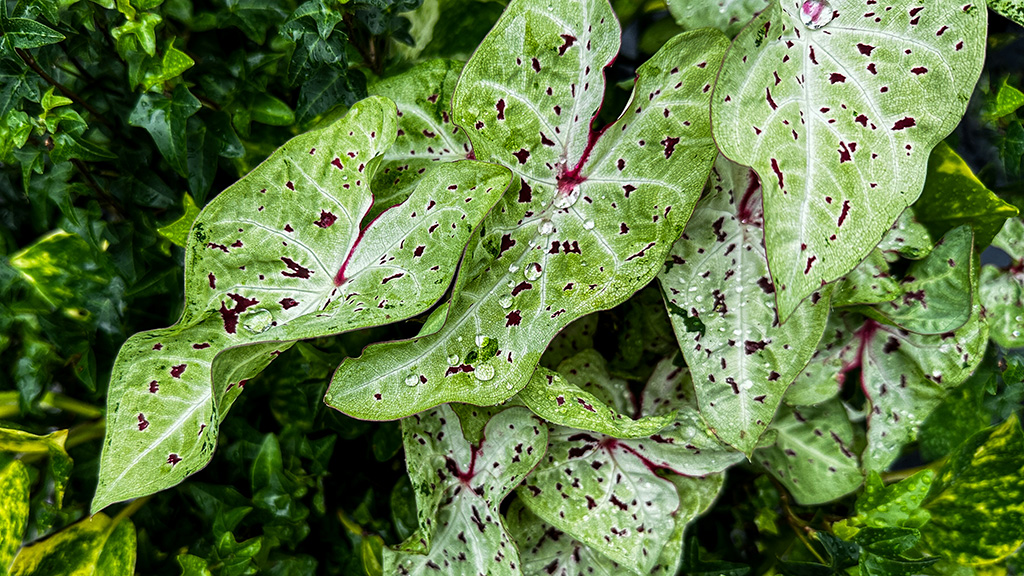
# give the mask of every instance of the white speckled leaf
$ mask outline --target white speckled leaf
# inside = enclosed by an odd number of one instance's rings
[[[141,496],[175,485],[208,463],[216,445],[218,425],[248,380],[297,340],[398,321],[425,311],[445,293],[472,232],[510,182],[510,172],[497,166],[471,161],[444,164],[423,176],[409,201],[382,214],[366,229],[358,226],[373,200],[368,182],[395,136],[396,115],[393,102],[376,96],[355,104],[346,117],[327,127],[292,139],[243,179],[223,192],[204,209],[193,226],[186,251],[185,309],[177,325],[134,335],[123,347],[112,371],[106,435],[93,511],[119,500]]]
[[[771,447],[758,449],[752,459],[759,462],[788,489],[798,503],[806,506],[815,505],[830,501],[855,491],[863,481],[858,458],[854,451],[854,431],[843,405],[837,398],[817,406],[801,407],[781,406],[772,427],[778,433],[775,444]]]
[[[617,122],[601,132],[590,129],[604,93],[603,69],[613,60],[619,44],[619,26],[606,0],[554,0],[547,5],[514,0],[464,69],[453,97],[453,120],[467,132],[476,158],[508,165],[521,180],[521,189],[509,191],[485,222],[481,239],[472,244],[464,266],[465,284],[453,302],[447,323],[438,333],[411,341],[371,345],[359,359],[346,359],[337,372],[328,393],[329,404],[358,418],[394,419],[449,401],[494,404],[513,396],[527,384],[547,343],[566,325],[583,315],[619,304],[651,280],[691,212],[715,154],[709,132],[707,108],[715,71],[728,40],[711,30],[683,34],[671,40],[638,70],[634,100]],[[406,379],[422,381],[413,390],[404,385]]]
[[[512,503],[506,516],[510,532],[519,546],[524,576],[617,576],[623,573],[623,567],[537,517],[517,499]],[[659,555],[657,562],[648,574],[655,576],[675,576],[681,559],[684,528],[713,503],[724,483],[724,474],[715,474],[702,478],[689,478],[675,475],[669,478],[676,486],[680,504],[672,519],[674,528],[671,536]]]
[[[383,569],[385,574],[411,575],[428,574],[486,574],[496,576],[521,574],[518,550],[504,527],[499,509],[502,501],[539,461],[547,441],[547,430],[544,424],[524,408],[515,407],[499,412],[487,423],[482,440],[473,445],[463,437],[458,416],[446,405],[403,420],[403,435],[408,468],[417,503],[419,529],[402,545],[384,550]]]
[[[901,295],[899,283],[890,276],[890,267],[884,253],[876,248],[869,253],[868,257],[839,282],[833,294],[832,306],[837,307],[882,303],[892,301]]]
[[[464,63],[448,60],[431,60],[417,65],[408,71],[382,80],[369,87],[369,94],[385,96],[396,103],[398,116],[398,129],[394,144],[385,154],[380,166],[371,180],[371,188],[374,193],[374,205],[363,219],[367,223],[388,208],[404,201],[412,192],[418,179],[436,163],[455,161],[472,157],[469,139],[451,122],[450,113],[451,97]]]
[[[846,380],[846,373],[857,365],[860,346],[858,335],[860,317],[856,315],[845,315],[834,311],[829,317],[823,337],[809,362],[796,378],[784,396],[784,401],[791,405],[814,405],[828,400],[838,394]]]
[[[771,421],[784,392],[813,354],[827,322],[830,285],[796,308],[791,321],[779,326],[774,292],[764,251],[760,186],[754,173],[721,157],[713,170],[708,194],[700,201],[681,238],[676,242],[659,277],[675,333],[692,374],[700,412],[721,440],[750,455]],[[701,331],[690,331],[695,318],[703,325]]]
[[[882,318],[907,330],[922,334],[939,334],[951,331],[963,325],[970,315],[972,306],[973,246],[973,235],[970,226],[964,225],[949,231],[935,246],[931,253],[923,259],[913,263],[900,283],[900,297],[889,302],[879,304],[874,308]]]
[[[683,29],[690,30],[706,27],[716,28],[723,31],[730,38],[734,37],[753,17],[757,13],[767,8],[769,4],[768,0],[665,0],[668,8],[674,19]]]
[[[982,267],[979,284],[981,302],[985,306],[992,340],[1004,348],[1017,348],[1024,347],[1024,222],[1014,217],[1006,221],[993,244],[1011,255],[1011,263],[1007,268],[1001,269],[989,264]]]
[[[679,508],[679,497],[671,482],[652,471],[660,468],[669,473],[698,476],[716,473],[743,459],[742,455],[721,445],[704,426],[694,406],[687,401],[693,394],[687,369],[674,366],[668,358],[657,366],[645,393],[644,406],[659,412],[677,410],[675,423],[648,438],[622,439],[560,426],[552,426],[547,456],[517,493],[530,510],[555,527],[632,571],[642,573],[649,572],[658,560],[658,553],[671,538],[671,529],[663,519]]]
[[[598,314],[590,314],[579,319],[570,324],[557,334],[548,346],[541,360],[541,365],[554,369],[564,360],[585,349],[594,348],[594,338],[598,325]]]
[[[918,0],[777,0],[740,33],[725,59],[711,104],[715,140],[727,158],[756,169],[765,187],[765,224],[768,259],[776,286],[781,318],[787,319],[798,303],[822,286],[847,274],[875,247],[901,212],[921,194],[930,150],[956,126],[963,114],[984,60],[987,14],[984,4],[965,2],[923,3]]]
[[[883,252],[887,260],[891,263],[900,258],[912,260],[918,260],[928,255],[934,246],[935,242],[927,228],[917,220],[912,208],[904,211],[882,239],[877,248]]]

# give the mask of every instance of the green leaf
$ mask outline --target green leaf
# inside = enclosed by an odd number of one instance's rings
[[[834,311],[829,317],[823,336],[810,360],[797,377],[784,396],[784,400],[791,405],[814,405],[828,400],[838,394],[846,380],[846,372],[854,368],[858,360],[860,342],[857,336],[860,327],[855,317]]]
[[[935,242],[925,226],[919,222],[914,213],[913,209],[903,211],[899,218],[876,248],[883,252],[890,263],[896,261],[899,257],[911,260],[918,260],[928,255],[933,248]]]
[[[24,49],[31,49],[57,43],[66,39],[64,35],[34,20],[23,18],[7,18],[2,21],[3,35],[14,47]]]
[[[442,565],[453,574],[521,575],[519,553],[504,527],[499,507],[504,499],[541,459],[547,440],[547,430],[542,422],[525,409],[516,407],[499,412],[488,422],[481,441],[473,445],[463,437],[459,417],[446,406],[403,420],[403,432],[409,472],[415,492],[419,519],[419,530],[401,545],[384,550],[383,574],[413,575],[435,573]]]
[[[991,422],[992,416],[983,404],[987,390],[996,388],[995,371],[990,367],[991,359],[987,357],[976,371],[964,383],[952,390],[942,402],[925,420],[920,427],[919,440],[921,456],[926,461],[935,461],[947,456],[959,445],[975,433],[987,427]]]
[[[756,450],[752,459],[761,462],[776,479],[786,487],[798,503],[805,506],[821,504],[851,493],[864,482],[857,456],[854,452],[854,431],[842,403],[834,399],[818,406],[795,408],[782,405],[771,427],[779,433],[773,446]]]
[[[878,474],[874,472],[869,473],[865,481],[864,491],[858,499],[856,505],[857,514],[853,519],[853,524],[873,528],[919,528],[928,522],[930,514],[921,506],[928,494],[934,475],[933,470],[923,470],[890,486],[885,485]]]
[[[940,237],[953,228],[962,224],[970,224],[975,231],[976,243],[979,247],[987,246],[999,231],[1006,219],[1016,217],[1019,211],[1012,205],[1005,202],[988,189],[973,173],[963,159],[942,141],[932,152],[929,160],[927,176],[921,197],[913,209],[918,221],[926,226],[933,237]]]
[[[172,40],[166,47],[159,65],[150,67],[145,73],[142,85],[143,90],[147,91],[155,86],[176,78],[195,64],[194,60],[185,53],[175,47]]]
[[[65,444],[68,434],[68,430],[58,430],[47,435],[41,436],[18,430],[5,428],[0,428],[0,451],[28,454],[46,454],[49,458],[48,469],[54,484],[54,500],[58,508],[62,505],[64,495],[73,465],[72,460],[65,450]]]
[[[706,2],[687,0],[666,0],[667,7],[678,25],[687,30],[697,29],[703,27],[710,27],[720,29],[730,38],[734,38],[741,29],[749,23],[756,13],[766,9],[769,5],[769,0],[720,0],[713,2]]]
[[[302,84],[295,110],[297,122],[301,124],[309,121],[328,112],[336,106],[341,105],[350,106],[366,95],[365,80],[358,71],[352,71],[340,70],[334,67],[323,66],[307,80]]]
[[[359,418],[395,419],[450,400],[492,405],[512,396],[527,385],[545,347],[564,326],[587,313],[617,305],[650,281],[692,210],[714,155],[705,113],[715,64],[725,46],[725,36],[708,31],[680,35],[639,69],[635,92],[639,103],[599,135],[589,127],[604,94],[602,71],[618,47],[619,29],[606,0],[552,3],[552,11],[534,11],[526,0],[514,0],[463,71],[453,98],[453,119],[471,138],[475,158],[509,165],[521,179],[520,189],[509,191],[484,223],[484,235],[469,247],[461,292],[453,300],[447,323],[439,332],[416,340],[370,346],[359,359],[347,359],[334,375],[327,403]],[[405,379],[416,375],[422,380],[414,398],[395,405],[374,403],[374,394],[397,395]]]
[[[633,438],[650,436],[673,422],[675,418],[675,413],[633,420],[628,416],[633,410],[614,402],[606,404],[603,398],[589,391],[594,388],[617,388],[601,384],[613,378],[608,374],[605,361],[596,351],[588,350],[564,361],[556,372],[541,367],[537,369],[528,385],[518,393],[518,398],[535,413],[550,422],[563,426],[598,432],[617,438]],[[629,387],[617,386],[619,390],[626,391]]]
[[[29,504],[30,488],[30,480],[27,467],[20,461],[14,460],[0,468],[0,499],[4,504],[0,509],[0,574],[6,574],[14,559],[20,547],[30,512]]]
[[[994,98],[991,98],[986,101],[986,109],[982,115],[990,120],[994,120],[1014,113],[1019,108],[1024,105],[1024,93],[1009,84],[1009,77],[1007,76],[999,83],[998,90]]]
[[[255,94],[251,112],[254,121],[269,125],[278,126],[288,126],[294,123],[295,118],[294,114],[287,104],[272,95],[265,93]]]
[[[1024,27],[1024,4],[1019,0],[991,0],[987,4],[990,9],[999,14],[1013,21]]]
[[[1024,491],[1024,476],[1019,472],[1024,464],[1024,437],[1017,417],[1013,416],[1005,422],[975,434],[952,453],[933,483],[925,507],[932,515],[932,521],[922,529],[922,535],[933,551],[962,564],[985,564],[997,561],[1009,555],[1024,543],[1024,512],[1020,496]]]
[[[653,416],[675,411],[677,415],[673,424],[647,439],[621,439],[559,426],[551,426],[548,454],[518,493],[524,504],[543,520],[633,572],[644,573],[652,569],[672,535],[672,529],[662,519],[680,509],[679,495],[673,483],[653,471],[661,468],[670,475],[703,476],[719,472],[742,459],[742,455],[723,447],[700,421],[688,372],[672,365],[671,359],[665,359],[655,370],[644,393],[641,416]]]
[[[186,305],[181,319],[174,327],[136,334],[122,348],[113,369],[109,396],[107,438],[100,466],[100,483],[93,505],[97,511],[111,502],[150,493],[176,484],[208,462],[216,444],[217,426],[250,377],[254,376],[297,339],[316,337],[399,321],[428,310],[447,289],[465,245],[474,229],[509,184],[509,172],[501,167],[471,161],[443,164],[423,177],[410,199],[360,230],[359,224],[373,200],[368,184],[395,135],[396,115],[392,102],[375,96],[356,105],[343,120],[291,140],[259,167],[208,204],[193,225],[186,250]],[[374,402],[405,403],[411,390],[403,382],[397,394],[378,395]]]
[[[73,103],[72,99],[61,96],[54,95],[55,87],[50,87],[43,95],[42,99],[40,100],[40,104],[45,112],[48,113],[53,109],[62,106],[68,105]]]
[[[150,57],[156,56],[156,34],[155,29],[162,21],[162,17],[158,14],[150,12],[144,12],[136,18],[131,17],[123,24],[110,30],[114,39],[116,48],[118,52],[124,60],[129,62],[134,52],[140,50]],[[134,80],[130,82],[133,86],[138,83]]]
[[[65,528],[43,540],[21,549],[11,569],[11,576],[61,576],[70,574],[85,576],[132,576],[135,572],[136,540],[135,528],[129,519],[121,519],[117,524],[104,514],[98,514]]]
[[[128,121],[130,125],[146,129],[152,137],[162,155],[176,172],[183,176],[187,176],[186,131],[188,118],[195,114],[201,107],[201,103],[192,95],[183,83],[174,88],[173,96],[169,98],[158,94],[148,93],[141,96],[132,111]]]
[[[765,243],[777,293],[780,320],[786,320],[804,298],[852,270],[879,241],[901,212],[920,195],[929,151],[958,124],[980,73],[985,51],[986,11],[978,5],[965,10],[960,4],[924,5],[915,0],[893,0],[863,9],[829,4],[823,0],[776,0],[738,35],[725,60],[711,101],[715,141],[728,158],[755,169],[765,187]]]
[[[1024,248],[1024,223],[1018,218],[1010,218],[992,243],[1011,255],[1012,263],[1006,270],[987,264],[982,267],[979,282],[980,299],[986,310],[992,340],[1001,346],[1008,349],[1024,347]]]
[[[794,312],[793,321],[778,326],[774,292],[764,249],[761,190],[754,173],[721,157],[712,173],[709,192],[698,205],[681,238],[674,244],[664,270],[659,276],[676,336],[693,376],[701,414],[721,440],[750,455],[772,419],[784,393],[809,360],[825,328],[829,307],[830,286],[814,296]],[[704,326],[704,333],[690,332],[685,315],[699,318]]]
[[[159,234],[173,243],[178,246],[185,247],[193,223],[199,215],[200,211],[192,198],[192,196],[186,193],[183,197],[184,212],[181,217],[170,223],[158,229]]]
[[[900,296],[902,292],[898,282],[891,277],[889,264],[883,251],[876,248],[869,253],[867,258],[863,261],[841,280],[833,295],[832,302],[833,307],[839,307],[890,302]]]

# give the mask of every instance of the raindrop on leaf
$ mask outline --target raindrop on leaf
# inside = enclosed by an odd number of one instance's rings
[[[802,4],[801,11],[801,20],[806,27],[812,30],[816,30],[822,28],[832,21],[835,15],[832,5],[826,0],[807,0]]]
[[[473,373],[477,380],[483,381],[487,381],[493,378],[495,371],[494,367],[489,364],[483,364],[476,367]]]
[[[525,278],[529,281],[535,281],[541,277],[543,269],[540,263],[534,262],[527,266],[524,270],[524,274]]]
[[[250,332],[256,334],[264,332],[270,328],[273,322],[273,315],[267,309],[256,309],[244,315],[243,327]]]
[[[541,220],[538,230],[540,234],[547,236],[554,232],[554,224],[550,219],[546,219],[546,218]]]
[[[419,374],[411,373],[405,377],[404,382],[406,386],[413,387],[418,385],[420,381]]]

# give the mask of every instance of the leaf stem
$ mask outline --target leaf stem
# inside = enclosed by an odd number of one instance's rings
[[[937,461],[927,464],[895,471],[882,473],[881,477],[884,483],[888,484],[900,481],[909,477],[923,470],[933,469],[939,466],[945,459],[941,459]]]
[[[57,81],[45,72],[37,63],[30,53],[20,48],[15,48],[15,51],[22,60],[35,72],[50,84],[59,90],[65,96],[82,106],[97,118],[103,124],[113,129],[113,127],[98,110],[86,102],[74,92]]]

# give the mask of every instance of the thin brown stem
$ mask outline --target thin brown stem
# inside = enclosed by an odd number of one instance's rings
[[[85,101],[73,91],[58,82],[43,70],[34,59],[30,53],[20,48],[15,48],[16,52],[23,61],[35,72],[50,84],[59,90],[63,95],[82,106],[105,125],[112,128],[112,126],[99,111]]]

